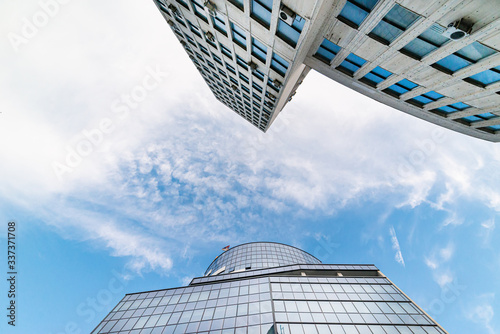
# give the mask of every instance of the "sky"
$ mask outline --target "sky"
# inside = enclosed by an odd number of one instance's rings
[[[0,232],[1,248],[6,250],[8,222],[16,221],[17,301],[16,327],[6,325],[8,281],[0,280],[1,333],[32,333],[51,334],[89,333],[126,293],[182,286],[201,275],[224,246],[254,241],[276,241],[302,248],[326,263],[374,264],[450,333],[500,333],[499,300],[500,251],[498,222],[500,207],[500,146],[441,128],[371,100],[311,70],[295,96],[265,134],[220,103],[213,96],[152,1],[5,0],[0,3]],[[2,277],[7,277],[7,252],[2,251]],[[140,98],[131,100],[132,91],[142,91]]]

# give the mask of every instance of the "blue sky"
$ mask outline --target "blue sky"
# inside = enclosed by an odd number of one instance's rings
[[[151,1],[72,1],[53,8],[53,15],[14,48],[11,41],[12,32],[21,36],[26,20],[31,23],[43,9],[38,1],[31,1],[0,3],[2,19],[0,98],[0,203],[1,241],[4,246],[8,220],[18,222],[19,303],[17,328],[7,327],[5,319],[0,323],[1,333],[89,333],[125,293],[178,286],[201,274],[224,246],[253,241],[277,241],[300,247],[327,263],[373,263],[451,333],[500,333],[498,296],[500,267],[499,231],[496,227],[500,209],[500,146],[445,130],[372,101],[312,71],[266,135],[216,101]],[[141,102],[127,104],[124,96],[145,84],[148,88]],[[70,152],[83,149],[87,155],[77,160]],[[85,147],[86,134],[95,142]],[[8,299],[1,292],[0,304],[5,305]],[[6,280],[2,280],[1,291],[7,291]]]

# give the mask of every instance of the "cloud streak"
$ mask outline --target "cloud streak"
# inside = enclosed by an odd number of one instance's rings
[[[391,241],[393,250],[397,251],[396,252],[395,256],[395,260],[404,267],[405,267],[405,263],[401,250],[399,242],[397,237],[396,232],[393,226],[391,226],[389,230],[391,235]]]

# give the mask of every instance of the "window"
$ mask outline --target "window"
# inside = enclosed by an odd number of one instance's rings
[[[199,47],[203,53],[204,53],[208,56],[210,56],[209,52],[207,51],[209,50],[204,47],[205,46],[199,45]]]
[[[185,36],[188,41],[193,45],[196,47],[197,47],[197,46],[194,40],[190,37],[186,35],[187,36]]]
[[[365,62],[367,61],[362,58],[352,53],[346,57],[346,59],[336,68],[343,72],[352,76]]]
[[[271,68],[284,77],[288,68],[289,64],[287,61],[275,53],[274,52],[272,57],[271,64]]]
[[[221,65],[222,65],[222,62],[220,58],[214,54],[212,54],[213,59],[218,63]]]
[[[239,84],[237,80],[231,76],[229,77],[231,82],[237,86],[239,86]]]
[[[230,4],[231,3],[241,10],[245,9],[244,8],[244,1],[242,0],[229,0]]]
[[[225,23],[225,17],[221,15],[221,14],[217,12],[215,16],[211,16],[215,29],[227,36],[226,28]]]
[[[234,42],[241,47],[246,50],[246,34],[245,30],[242,29],[233,23],[231,23],[231,27],[233,39]]]
[[[267,47],[262,43],[256,39],[252,37],[252,55],[253,55],[258,59],[265,64],[266,63],[267,53]]]
[[[384,92],[390,95],[397,97],[417,87],[418,87],[418,85],[406,79],[404,79],[392,85],[385,89]]]
[[[348,0],[345,5],[338,17],[339,20],[357,29],[368,15],[375,5],[378,0]]]
[[[246,83],[248,84],[249,82],[249,78],[244,75],[241,73],[239,73],[239,77]]]
[[[305,19],[297,15],[296,16],[291,26],[284,22],[283,20],[279,19],[277,29],[276,35],[282,39],[288,44],[293,47],[297,47],[296,46],[305,23]]]
[[[434,67],[447,73],[451,74],[476,62],[491,55],[496,53],[497,51],[490,48],[478,42],[473,42],[473,43],[444,58],[433,64],[433,68]]]
[[[248,70],[248,68],[247,64],[241,57],[237,55],[236,57],[237,63],[240,66],[246,70]]]
[[[446,114],[454,113],[455,112],[464,110],[471,107],[469,105],[462,102],[458,102],[453,104],[452,104],[434,109],[435,111],[439,111]]]
[[[198,27],[194,26],[190,21],[186,19],[186,23],[187,22],[189,26],[191,31],[199,37],[202,38],[202,36]]]
[[[222,75],[226,77],[227,77],[227,75],[224,71],[219,68],[218,67],[218,72]]]
[[[252,87],[258,91],[258,92],[262,93],[262,87],[259,85],[255,83],[252,83]]]
[[[397,4],[394,5],[394,6],[387,14],[379,23],[369,34],[369,36],[382,43],[388,45],[391,43],[409,27],[421,16],[418,15]]]
[[[434,24],[420,35],[400,50],[400,52],[418,60],[421,60],[423,57],[437,49],[449,41],[449,39],[443,36],[442,36],[441,32],[444,31],[444,28],[436,24]]]
[[[339,46],[330,41],[326,39],[324,39],[318,50],[314,56],[319,59],[328,64],[330,64],[332,60],[333,60],[335,56],[341,49]]]
[[[187,9],[188,10],[189,10],[189,6],[188,5],[185,1],[181,0],[177,0],[177,2]]]
[[[252,71],[252,74],[262,81],[264,81],[264,72],[263,74],[260,70],[256,69],[257,70]]]
[[[269,29],[270,25],[273,0],[251,0],[251,17],[264,26]]]
[[[366,83],[374,87],[378,84],[382,82],[389,77],[392,73],[378,66],[371,71],[362,78],[361,81]]]
[[[233,59],[232,58],[232,54],[230,50],[226,47],[224,45],[220,44],[221,50],[222,53],[229,58]]]
[[[199,2],[201,0],[191,0],[196,16],[197,16],[207,23],[209,23],[208,22],[203,5]]]
[[[231,73],[236,74],[235,69],[234,67],[226,63],[226,67]]]
[[[489,113],[478,114],[480,115],[468,116],[464,117],[460,119],[460,120],[464,121],[469,124],[477,122],[491,119],[498,118],[498,116],[494,114],[487,112]]]
[[[476,85],[481,87],[485,87],[489,85],[490,84],[500,81],[500,66],[497,66],[497,67],[478,73],[472,76],[465,79],[464,80],[468,82]]]
[[[408,102],[418,106],[421,107],[427,104],[438,100],[444,97],[444,96],[434,91],[430,91],[426,93],[419,96],[417,96],[409,100]]]

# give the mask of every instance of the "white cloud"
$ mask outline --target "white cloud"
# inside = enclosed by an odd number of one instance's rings
[[[442,272],[440,273],[436,273],[434,276],[435,280],[441,288],[443,288],[454,281],[454,277],[451,273],[447,272]]]
[[[389,230],[391,235],[392,248],[396,251],[395,258],[396,261],[402,265],[405,266],[404,258],[403,257],[399,243],[396,233],[393,226],[391,226]]]
[[[492,303],[495,297],[495,294],[491,293],[479,296],[469,303],[469,307],[464,312],[466,317],[475,323],[477,323],[484,327],[488,332],[488,333],[493,334],[497,333],[492,323],[495,318],[495,314],[494,309]]]
[[[167,271],[175,260],[172,250],[187,240],[216,241],[241,238],[243,232],[248,236],[259,236],[263,229],[277,228],[265,219],[268,212],[304,217],[310,211],[320,214],[331,214],[349,205],[357,205],[366,201],[383,201],[390,207],[417,207],[435,197],[438,209],[451,210],[459,197],[483,202],[493,210],[500,210],[499,178],[490,178],[500,167],[500,151],[495,146],[444,130],[368,99],[316,73],[310,73],[296,95],[267,133],[263,134],[215,100],[152,2],[146,4],[123,0],[119,6],[94,1],[69,3],[38,35],[16,53],[7,45],[1,45],[0,63],[9,64],[0,80],[3,107],[0,116],[0,157],[0,196],[4,205],[16,206],[65,231],[78,228],[70,237],[91,241],[115,255],[130,258],[130,267],[136,271],[151,270]],[[111,119],[116,128],[60,182],[52,169],[53,161],[64,162],[68,154],[68,146],[74,148],[83,137],[82,130],[95,129],[105,117]],[[150,68],[158,66],[169,76],[123,119],[112,108],[113,103],[142,83]],[[2,2],[0,12],[10,13],[4,22],[6,31],[19,31],[22,17],[31,14],[38,5],[37,0],[18,3]],[[397,262],[405,264],[393,227],[391,234]],[[438,184],[446,184],[446,190],[436,194]],[[440,260],[429,257],[429,262],[440,266]],[[463,221],[456,217],[447,224]]]

